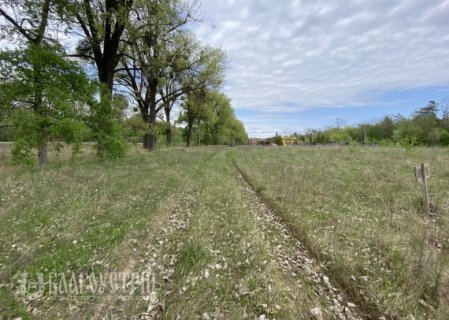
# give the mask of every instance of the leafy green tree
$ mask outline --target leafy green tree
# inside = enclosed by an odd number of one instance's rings
[[[367,135],[369,140],[374,141],[381,141],[387,139],[392,139],[395,126],[395,124],[392,118],[388,116],[385,116],[381,121],[375,124],[369,125],[367,129]]]
[[[449,98],[445,98],[440,102],[441,112],[441,125],[443,129],[449,132]]]
[[[417,141],[421,144],[430,145],[438,142],[439,138],[438,130],[434,130],[438,127],[439,122],[437,114],[438,112],[438,106],[435,101],[430,101],[427,105],[417,110],[414,115],[412,121],[419,126],[421,130],[420,134],[416,136]]]
[[[404,119],[397,123],[396,127],[393,133],[393,139],[397,142],[401,144],[409,145],[418,145],[424,142],[419,138],[423,136],[423,131],[421,127],[417,124],[410,120]]]
[[[21,49],[13,51],[3,51],[1,61],[1,93],[0,102],[6,115],[13,117],[13,122],[17,128],[17,139],[13,152],[14,160],[30,162],[29,156],[33,147],[38,148],[38,159],[41,166],[47,164],[47,142],[52,135],[60,136],[70,143],[77,139],[75,134],[81,127],[80,122],[73,119],[69,104],[81,100],[81,93],[87,81],[81,70],[74,64],[68,62],[61,58],[62,53],[60,47],[54,39],[50,37],[49,26],[51,20],[61,13],[63,1],[54,0],[14,1],[0,1],[0,15],[4,21],[0,24],[2,33],[11,39],[19,39],[17,43]],[[78,80],[80,83],[71,83]],[[65,126],[60,125],[64,122]]]
[[[192,35],[185,33],[179,33],[174,39],[172,47],[169,52],[169,61],[172,63],[168,67],[168,75],[159,84],[159,94],[162,103],[165,119],[168,125],[166,127],[166,140],[167,146],[171,144],[172,136],[171,113],[175,105],[179,104],[181,98],[190,91],[195,89],[185,85],[188,79],[199,70],[195,68],[199,63],[190,55],[195,52],[195,45],[197,48],[199,44]]]
[[[132,138],[136,137],[140,137],[145,133],[147,129],[147,125],[145,123],[142,119],[140,115],[136,113],[124,121],[124,124],[127,130],[127,136]]]
[[[164,108],[168,122],[170,122],[170,113],[173,105],[184,92],[183,88],[176,84],[180,74],[190,67],[190,53],[197,44],[196,40],[181,28],[193,18],[194,7],[189,6],[187,2],[176,0],[163,0],[161,1],[141,2],[135,6],[139,13],[138,18],[134,17],[127,27],[127,40],[130,45],[127,50],[127,54],[122,57],[121,62],[122,71],[119,78],[119,82],[128,88],[140,111],[144,122],[148,123],[149,128],[144,139],[144,147],[153,150],[156,145],[156,135],[152,127],[155,126],[158,114]]]
[[[326,130],[326,134],[329,138],[329,139],[333,141],[340,142],[348,141],[352,138],[351,137],[347,130],[340,128],[333,128]]]
[[[316,140],[315,138],[316,143],[321,144],[323,144],[328,143],[329,139],[327,135],[325,134],[327,133],[319,132],[318,132],[316,136]]]
[[[437,119],[438,107],[437,103],[435,101],[431,100],[432,101],[429,101],[427,105],[415,111],[415,119],[422,118],[430,119],[435,120]]]
[[[123,156],[126,150],[126,144],[121,135],[120,127],[114,117],[115,112],[112,102],[112,93],[114,85],[114,77],[122,54],[121,43],[124,39],[124,33],[134,2],[133,0],[117,0],[113,1],[103,0],[86,1],[82,0],[68,0],[64,6],[66,15],[65,19],[69,21],[69,26],[73,29],[80,29],[78,34],[83,34],[84,38],[78,44],[76,54],[71,55],[94,63],[96,67],[101,91],[100,95],[101,103],[91,110],[91,119],[97,144],[98,155],[114,158]]]
[[[47,161],[47,143],[52,140],[63,141],[69,144],[79,145],[83,140],[85,125],[82,117],[85,106],[94,103],[93,98],[95,87],[76,63],[63,59],[60,54],[56,53],[55,48],[47,46],[30,46],[23,50],[17,50],[1,53],[0,60],[0,103],[4,109],[8,109],[9,118],[16,128],[16,139],[12,153],[14,162],[32,163],[31,153],[34,148],[38,150],[39,165],[45,165]],[[36,80],[36,71],[39,75],[39,81]]]
[[[351,141],[362,142],[364,139],[364,134],[362,129],[359,125],[359,127],[347,127],[344,129],[347,134],[348,137],[350,138],[345,141]]]
[[[185,100],[182,105],[183,111],[178,119],[178,123],[186,123],[185,133],[186,141],[186,146],[190,147],[192,143],[192,138],[195,127],[198,127],[203,122],[208,122],[214,116],[212,110],[208,108],[207,99],[208,99],[207,95],[208,93],[204,90],[200,91],[196,91],[189,94]]]
[[[218,91],[213,91],[195,92],[189,95],[183,105],[183,112],[178,120],[181,123],[186,123],[185,133],[187,146],[191,145],[192,141],[196,141],[197,144],[212,145],[217,145],[230,144],[230,145],[247,143],[248,138],[243,124],[235,118],[235,115],[231,105],[230,99]]]
[[[441,144],[445,146],[449,146],[449,132],[443,129],[442,133],[441,131],[440,140]]]
[[[207,140],[201,141],[205,144],[223,145],[224,144],[242,144],[247,142],[247,135],[243,125],[240,121],[235,118],[234,110],[232,108],[230,99],[222,93],[217,91],[214,91],[209,93],[208,103],[214,115],[213,117],[209,117],[209,122],[207,123],[206,130]]]

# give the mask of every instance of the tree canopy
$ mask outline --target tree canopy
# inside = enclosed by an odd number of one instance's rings
[[[196,1],[172,0],[122,0],[112,1],[56,0],[18,1],[0,0],[0,35],[15,45],[13,50],[3,49],[0,53],[0,97],[1,127],[14,127],[7,136],[15,139],[13,158],[20,162],[32,163],[32,150],[37,150],[40,166],[47,163],[47,144],[66,142],[75,146],[87,139],[95,140],[98,156],[116,158],[123,156],[126,149],[125,137],[139,133],[145,135],[144,146],[151,150],[155,148],[157,138],[161,133],[165,134],[169,146],[173,132],[178,132],[175,125],[184,121],[185,115],[195,109],[195,120],[185,128],[199,134],[201,126],[203,137],[197,141],[207,144],[243,143],[247,137],[244,127],[235,117],[229,99],[219,92],[224,78],[225,55],[222,50],[202,43],[189,31],[188,24],[196,21],[199,8]],[[127,120],[130,108],[137,109],[146,128],[143,132],[141,124]],[[180,121],[174,121],[172,112],[176,109],[182,110]],[[72,36],[77,40],[76,46],[60,40]]]

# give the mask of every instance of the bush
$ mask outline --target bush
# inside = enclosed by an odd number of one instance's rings
[[[449,132],[445,131],[443,132],[442,132],[440,136],[440,140],[441,144],[445,146],[449,146]]]
[[[282,137],[278,135],[276,135],[276,136],[272,138],[272,143],[273,143],[279,146],[283,146],[284,144]]]

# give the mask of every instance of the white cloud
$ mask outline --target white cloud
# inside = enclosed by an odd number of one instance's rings
[[[447,84],[449,80],[449,8],[449,1],[397,0],[349,0],[342,2],[318,0],[288,0],[278,1],[264,0],[228,1],[202,0],[202,22],[195,27],[195,31],[202,41],[225,48],[228,55],[228,67],[225,91],[232,98],[234,107],[241,109],[284,110],[302,110],[316,106],[350,106],[368,103],[367,97],[372,98],[369,92]]]

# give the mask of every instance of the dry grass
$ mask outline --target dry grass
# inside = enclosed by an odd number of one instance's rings
[[[234,153],[236,160],[263,197],[278,209],[314,253],[328,264],[334,277],[369,309],[371,314],[405,317],[411,315],[421,318],[426,317],[445,319],[449,317],[448,289],[449,249],[449,154],[447,149],[416,149],[409,152],[395,148],[360,148],[354,151],[347,148],[333,147],[287,148],[274,149],[250,148]],[[421,194],[413,176],[413,168],[422,162],[430,163],[432,174],[430,181],[431,202],[439,208],[433,218],[422,212]]]
[[[279,252],[289,255],[289,242],[281,242],[287,248],[279,251],[277,229],[261,225],[256,215],[263,213],[254,198],[245,194],[232,160],[242,169],[258,193],[285,219],[285,223],[311,252],[328,267],[330,276],[372,317],[401,318],[407,317],[445,319],[449,318],[449,154],[447,149],[415,149],[411,151],[383,148],[216,148],[170,149],[149,153],[134,145],[127,157],[119,162],[101,161],[95,158],[91,147],[85,146],[81,154],[74,157],[66,150],[60,154],[50,153],[50,165],[43,169],[12,166],[6,153],[11,146],[3,144],[0,148],[0,174],[3,178],[0,190],[0,318],[45,319],[90,319],[118,315],[129,318],[137,318],[149,309],[148,301],[108,301],[102,297],[94,301],[29,301],[15,294],[10,281],[20,272],[84,272],[94,269],[99,272],[157,269],[158,312],[168,319],[220,318],[235,319],[260,317],[275,318],[310,318],[310,308],[319,307],[329,319],[328,298],[317,292],[318,286],[299,273],[293,276],[279,265]],[[419,188],[414,180],[413,167],[424,161],[431,165],[430,193],[432,202],[438,207],[435,217],[430,217],[422,211]]]
[[[167,210],[166,206],[192,178],[193,169],[206,160],[210,152],[186,152],[182,150],[173,150],[169,152],[146,153],[137,149],[121,162],[102,162],[92,157],[91,149],[87,148],[75,158],[68,154],[52,155],[50,165],[44,169],[16,167],[4,162],[0,167],[0,175],[4,178],[0,187],[0,250],[2,254],[0,258],[0,297],[1,301],[0,314],[8,317],[19,316],[26,320],[34,307],[40,311],[32,318],[64,318],[64,314],[69,311],[68,302],[50,304],[39,301],[31,302],[16,298],[10,286],[13,278],[20,272],[34,273],[39,272],[47,273],[89,272],[93,268],[99,272],[114,271],[123,272],[132,256],[133,239],[141,240],[151,235],[152,221],[163,219]],[[92,307],[81,305],[82,312],[94,312]]]
[[[224,319],[251,319],[262,317],[284,319],[306,319],[310,316],[309,309],[326,305],[325,299],[314,292],[315,288],[299,275],[295,278],[280,268],[268,240],[274,235],[264,233],[253,219],[252,210],[256,210],[249,199],[241,192],[237,173],[231,162],[226,159],[224,153],[219,153],[207,169],[202,191],[189,229],[176,243],[181,243],[180,256],[176,266],[177,274],[171,286],[171,292],[167,299],[167,308],[163,318],[170,319],[194,319],[204,317]]]

